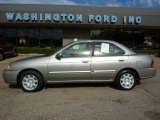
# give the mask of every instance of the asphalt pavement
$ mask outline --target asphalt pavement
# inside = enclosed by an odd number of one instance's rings
[[[115,88],[113,84],[69,84],[49,85],[44,89],[38,92],[34,93],[24,93],[21,89],[14,85],[9,85],[5,83],[2,78],[2,71],[9,63],[18,59],[29,57],[28,55],[23,55],[16,57],[3,60],[5,61],[0,61],[0,120],[160,120],[160,71],[159,67],[160,59],[156,57],[156,67],[158,68],[157,73],[155,77],[151,79],[144,80],[131,91],[122,91]]]

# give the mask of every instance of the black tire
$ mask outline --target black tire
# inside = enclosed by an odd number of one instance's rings
[[[123,70],[125,71],[121,71],[117,76],[116,79],[115,83],[116,81],[116,85],[118,89],[123,90],[130,90],[134,88],[138,80],[137,76],[136,75],[133,71],[129,70]],[[130,82],[130,86],[129,84]]]
[[[3,56],[0,52],[0,61],[4,60],[3,59]]]
[[[21,87],[23,91],[28,92],[36,92],[42,90],[44,86],[44,80],[41,74],[33,70],[29,70],[24,72],[23,72],[20,78],[20,83],[19,81],[20,87]],[[26,87],[28,84],[25,86],[24,84],[26,83],[24,83],[26,79],[23,79],[28,77],[28,76],[32,76],[32,78],[33,78],[34,75],[34,81],[35,79],[37,81],[36,86],[34,89],[30,89]],[[33,79],[30,79],[32,80],[33,80]],[[28,81],[27,83],[29,83]],[[31,84],[33,84],[32,82]]]

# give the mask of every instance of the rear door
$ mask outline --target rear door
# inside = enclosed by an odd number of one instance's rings
[[[128,58],[129,57],[124,55],[125,53],[122,49],[111,43],[103,42],[95,42],[94,45],[94,51],[91,64],[91,75],[93,80],[104,80],[113,81],[113,79],[115,76],[118,70],[119,70],[125,66],[126,66]]]

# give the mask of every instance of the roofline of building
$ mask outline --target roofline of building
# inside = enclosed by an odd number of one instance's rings
[[[136,7],[122,6],[112,6],[114,7],[110,6],[106,6],[94,5],[80,5],[76,4],[72,5],[68,5],[54,4],[42,4],[38,3],[40,4],[36,3],[31,4],[29,3],[24,3],[26,4],[20,3],[0,3],[0,5],[30,5],[43,6],[43,5],[46,6],[69,6],[73,7],[71,6],[84,7],[90,7],[103,8],[107,8],[105,7],[110,8],[123,8],[121,9],[125,8],[129,9],[127,8],[132,9],[150,9],[159,10],[160,12],[160,8],[151,8],[147,7],[149,8],[141,7]]]

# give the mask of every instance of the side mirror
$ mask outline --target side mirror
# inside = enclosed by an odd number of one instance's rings
[[[61,55],[63,54],[59,53],[56,55],[56,59],[60,60],[63,56]]]

